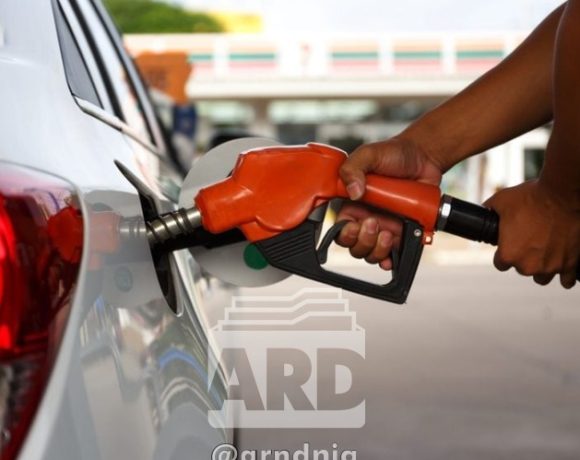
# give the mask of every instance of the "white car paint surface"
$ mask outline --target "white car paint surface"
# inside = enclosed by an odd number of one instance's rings
[[[207,324],[202,303],[224,298],[211,290],[187,250],[171,254],[171,278],[175,287],[175,313],[168,303],[160,285],[145,236],[141,234],[111,253],[103,254],[98,245],[101,229],[94,215],[108,211],[123,220],[144,221],[143,210],[137,190],[121,173],[113,161],[120,161],[150,190],[159,211],[174,209],[173,199],[181,181],[169,161],[141,83],[133,81],[141,106],[138,111],[149,126],[149,139],[144,138],[134,126],[128,126],[112,107],[110,91],[87,38],[93,36],[97,50],[102,46],[95,31],[97,14],[90,0],[1,0],[0,9],[0,167],[13,164],[54,175],[69,182],[77,194],[83,211],[84,237],[82,261],[71,311],[44,395],[19,453],[21,459],[207,459],[216,445],[231,440],[231,432],[209,425],[206,411],[220,408],[227,391],[223,380],[207,381]],[[59,8],[68,22],[103,105],[99,107],[70,93],[55,17]],[[112,72],[110,80],[122,78]],[[128,98],[124,104],[136,104]]]

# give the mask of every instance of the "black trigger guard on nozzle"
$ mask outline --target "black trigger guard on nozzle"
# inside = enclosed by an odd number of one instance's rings
[[[422,238],[423,230],[419,224],[411,220],[403,219],[403,230],[400,248],[397,255],[393,254],[393,271],[392,280],[383,286],[326,270],[321,266],[326,262],[328,248],[347,222],[343,221],[336,223],[327,233],[320,244],[320,248],[316,249],[316,232],[320,223],[307,220],[297,227],[274,237],[255,243],[257,247],[270,264],[279,269],[330,285],[363,295],[399,304],[405,303],[415,276],[421,256],[423,248]]]

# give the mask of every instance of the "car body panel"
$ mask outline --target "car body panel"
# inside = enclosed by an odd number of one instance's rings
[[[83,210],[85,227],[83,259],[73,306],[51,377],[20,456],[27,459],[208,458],[214,446],[231,438],[231,431],[210,426],[206,411],[220,407],[227,390],[223,381],[207,382],[208,341],[205,308],[211,308],[213,285],[203,282],[198,267],[185,250],[171,256],[173,280],[178,300],[176,313],[168,306],[158,281],[152,257],[145,236],[140,236],[114,253],[103,255],[96,246],[99,231],[93,213],[105,210],[127,219],[144,219],[138,192],[120,172],[114,161],[119,161],[130,170],[151,190],[160,209],[174,209],[173,197],[179,185],[179,177],[163,157],[162,149],[151,149],[118,126],[114,126],[83,110],[70,92],[63,64],[53,12],[56,3],[44,0],[7,0],[0,3],[0,24],[4,37],[0,52],[0,161],[40,170],[67,180],[77,192]],[[223,296],[215,295],[216,301],[223,302]]]

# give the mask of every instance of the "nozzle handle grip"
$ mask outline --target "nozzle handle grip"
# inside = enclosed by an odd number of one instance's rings
[[[323,240],[320,249],[316,249],[316,235],[319,223],[307,220],[299,226],[269,239],[264,240],[254,243],[271,265],[282,270],[366,296],[401,304],[406,301],[422,254],[423,246],[421,239],[422,227],[416,222],[403,219],[403,233],[401,237],[401,246],[393,258],[398,260],[394,263],[392,280],[388,283],[383,285],[375,284],[368,281],[351,277],[325,269],[322,265],[326,262],[326,252],[335,235],[342,229],[341,221]]]
[[[474,241],[497,245],[499,236],[499,216],[495,211],[476,204],[464,201],[450,196],[444,195],[442,202],[440,214],[440,219],[438,223],[438,229]],[[576,279],[580,282],[580,264],[578,264],[576,274]]]

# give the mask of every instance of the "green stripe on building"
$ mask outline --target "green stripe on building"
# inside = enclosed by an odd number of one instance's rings
[[[441,51],[406,51],[402,52],[394,52],[394,58],[400,60],[434,60],[441,59],[442,55]]]
[[[501,50],[483,50],[471,51],[468,50],[464,51],[457,51],[457,59],[484,59],[488,58],[491,59],[495,58],[500,59],[504,57],[504,52]]]
[[[188,58],[189,63],[194,62],[209,62],[213,61],[213,54],[190,54]]]
[[[380,53],[376,52],[332,52],[331,55],[333,59],[343,59],[348,60],[355,59],[353,60],[360,59],[378,59]]]
[[[264,61],[273,60],[277,57],[275,53],[229,53],[229,59],[233,61]]]

